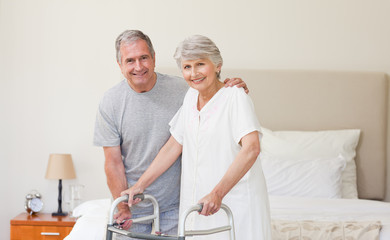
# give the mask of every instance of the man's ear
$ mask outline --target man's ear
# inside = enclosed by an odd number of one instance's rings
[[[117,61],[117,63],[119,67],[122,74],[124,74],[122,70],[122,68],[120,62]]]

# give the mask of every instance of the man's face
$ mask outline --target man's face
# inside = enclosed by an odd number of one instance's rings
[[[121,59],[121,63],[118,63],[122,73],[125,77],[127,79],[128,83],[133,90],[137,92],[143,92],[148,91],[152,89],[156,81],[156,76],[154,71],[155,65],[155,57],[150,54],[147,44],[144,40],[139,40],[129,43],[122,43],[120,47]]]

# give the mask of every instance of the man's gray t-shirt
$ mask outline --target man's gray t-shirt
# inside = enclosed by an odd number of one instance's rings
[[[170,136],[169,127],[168,123],[175,114],[182,104],[185,95],[189,87],[182,78],[158,73],[157,73],[157,80],[155,85],[150,91],[142,93],[136,93],[128,84],[126,79],[107,91],[101,100],[97,114],[95,126],[94,141],[94,145],[107,147],[120,145],[126,173],[126,175],[129,186],[133,185],[145,171],[158,153],[162,146],[166,143]],[[179,203],[180,185],[181,163],[180,158],[163,174],[145,190],[144,194],[151,194],[158,200],[161,212],[167,211],[178,207]],[[152,213],[152,209],[151,204],[145,202],[137,205],[132,208],[132,214]]]

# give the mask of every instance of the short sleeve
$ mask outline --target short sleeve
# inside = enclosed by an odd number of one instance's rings
[[[253,103],[250,97],[246,94],[242,88],[235,88],[232,96],[231,107],[231,112],[230,114],[232,122],[232,130],[234,139],[237,143],[241,141],[242,137],[254,131],[258,131],[260,139],[262,135],[261,132],[261,127],[256,115]]]
[[[179,144],[183,145],[183,135],[184,131],[183,116],[183,106],[181,106],[169,123],[170,127],[170,132],[171,134]]]
[[[112,108],[108,102],[103,99],[100,104],[96,116],[93,144],[96,146],[120,146],[120,135],[117,127],[114,120],[114,112]]]

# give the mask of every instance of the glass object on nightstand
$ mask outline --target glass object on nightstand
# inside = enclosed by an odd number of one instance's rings
[[[83,199],[84,185],[78,184],[73,184],[68,186],[67,192],[65,195],[65,203],[66,203],[70,213],[72,214],[74,209],[79,205],[81,204]]]

